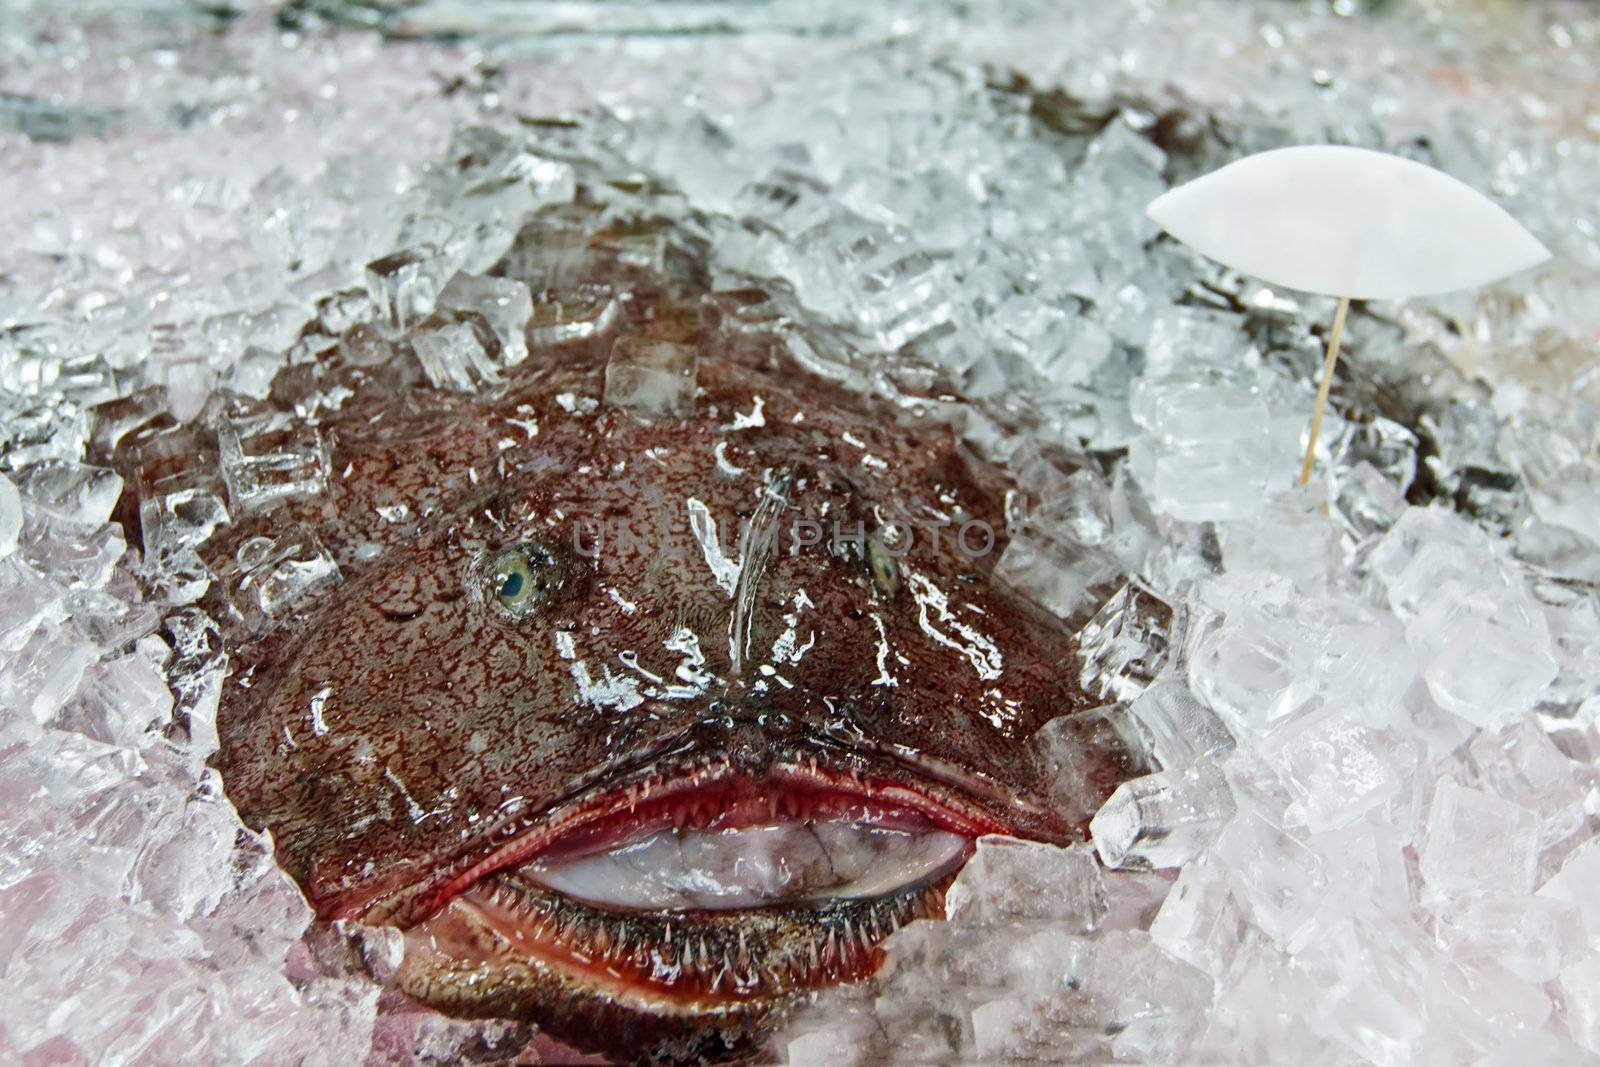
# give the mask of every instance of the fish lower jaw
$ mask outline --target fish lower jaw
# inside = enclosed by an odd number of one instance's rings
[[[918,918],[942,918],[944,893],[955,873],[951,870],[875,898],[830,900],[738,910],[626,912],[591,907],[509,873],[493,875],[405,934],[405,956],[396,979],[403,992],[433,1007],[457,1015],[524,1019],[589,1049],[634,1053],[664,1041],[685,1049],[718,1042],[736,1044],[761,1031],[781,1008],[812,989],[869,977],[881,962],[880,944],[895,930]]]
[[[877,969],[882,941],[910,920],[942,917],[945,890],[971,854],[975,837],[994,828],[978,809],[908,782],[791,766],[775,766],[757,778],[716,769],[656,777],[607,789],[476,867],[471,881],[457,881],[445,901],[407,928],[399,986],[414,998],[456,1015],[523,1018],[585,1047],[636,1052],[643,1048],[677,1048],[664,1058],[715,1058],[702,1043],[748,1041],[783,1005],[816,988],[865,978]]]

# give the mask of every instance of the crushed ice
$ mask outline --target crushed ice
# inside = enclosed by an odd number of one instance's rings
[[[932,363],[979,403],[949,411],[978,449],[1012,464],[1021,485],[1000,574],[1081,629],[1081,678],[1106,704],[1080,728],[1042,731],[1034,749],[1069,781],[1073,754],[1096,728],[1134,740],[1153,765],[1091,816],[1092,843],[1066,849],[987,839],[951,891],[949,923],[918,923],[892,938],[885,975],[799,1015],[777,1048],[792,1063],[1042,1060],[1588,1063],[1600,1055],[1600,467],[1596,461],[1600,131],[1574,91],[1600,51],[1600,22],[1575,7],[1484,14],[1419,4],[1394,10],[1126,0],[971,21],[959,9],[835,6],[573,6],[487,27],[470,5],[438,0],[415,6],[286,5],[281,12],[151,3],[144,17],[29,4],[1,31],[5,260],[0,333],[0,808],[0,1053],[35,1062],[435,1062],[516,1056],[527,1027],[451,1021],[388,1003],[365,974],[394,964],[386,937],[319,930],[263,840],[242,829],[209,768],[221,664],[215,623],[189,604],[216,579],[247,623],[340,580],[315,538],[261,539],[230,575],[208,575],[193,549],[218,524],[326,480],[321,443],[235,411],[219,423],[224,465],[145,487],[144,545],[124,545],[115,475],[82,462],[90,436],[181,430],[217,386],[261,397],[306,321],[339,338],[352,362],[388,359],[394,329],[420,323],[422,370],[437,388],[488,390],[533,339],[586,335],[616,313],[603,299],[534,305],[521,287],[480,277],[532,210],[571,202],[578,170],[595,162],[700,229],[724,278],[776,285],[831,329],[791,335],[796,357],[837,376],[849,350],[866,372],[914,386]],[[1249,150],[1328,138],[1413,154],[1496,196],[1557,253],[1549,268],[1478,293],[1359,309],[1314,487],[1291,488],[1327,302],[1263,288],[1158,240],[1141,207],[1165,187]],[[683,386],[671,353],[622,353],[611,389],[666,410]],[[497,173],[461,189],[429,166],[446,152],[499,152]],[[451,30],[500,38],[481,47],[409,40]],[[650,263],[663,249],[640,233],[628,253]],[[310,381],[296,403],[338,404]]]

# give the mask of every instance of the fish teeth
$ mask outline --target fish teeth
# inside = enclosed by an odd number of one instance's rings
[[[791,956],[780,964],[759,968],[756,978],[760,991],[769,994],[778,992],[783,989],[801,985],[804,981],[804,969],[802,961],[797,956]]]
[[[876,915],[871,915],[867,921],[857,924],[856,933],[858,943],[863,954],[869,954],[878,939]]]
[[[841,965],[845,964],[853,955],[857,939],[857,932],[855,924],[849,917],[842,919],[838,942],[838,958]]]

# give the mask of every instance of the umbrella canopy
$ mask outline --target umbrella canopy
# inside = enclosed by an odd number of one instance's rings
[[[1547,249],[1511,216],[1475,189],[1435,169],[1404,158],[1360,148],[1319,145],[1276,149],[1243,158],[1164,194],[1148,205],[1148,215],[1174,237],[1225,265],[1278,286],[1355,299],[1400,299],[1476,286],[1535,265],[1550,257]]]

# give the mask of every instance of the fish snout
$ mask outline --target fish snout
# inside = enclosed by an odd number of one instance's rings
[[[710,703],[707,716],[692,730],[694,745],[704,751],[722,753],[740,771],[753,774],[764,773],[779,756],[810,740],[811,734],[799,720],[764,701],[749,702],[720,699]]]

